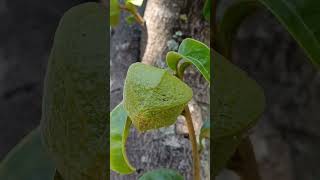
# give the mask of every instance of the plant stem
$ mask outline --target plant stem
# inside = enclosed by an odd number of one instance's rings
[[[261,178],[259,174],[259,172],[257,163],[251,142],[248,136],[239,146],[237,150],[233,156],[229,165],[228,168],[236,172],[241,178],[241,180],[260,180]]]
[[[197,144],[195,132],[194,128],[190,111],[188,105],[187,105],[184,110],[184,114],[187,124],[189,134],[189,138],[191,143],[192,148],[193,166],[193,172],[194,180],[200,180],[200,159]]]
[[[134,17],[139,24],[143,27],[144,27],[144,24],[145,22],[143,18],[136,9],[127,8],[125,5],[120,5],[120,9],[130,12]]]

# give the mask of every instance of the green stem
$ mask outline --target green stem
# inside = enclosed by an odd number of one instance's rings
[[[195,132],[194,128],[190,111],[188,105],[187,105],[184,110],[184,114],[186,121],[188,129],[190,142],[191,142],[192,149],[193,165],[193,172],[194,180],[200,180],[200,158],[199,156]]]
[[[144,27],[144,24],[145,22],[143,18],[136,9],[127,8],[125,5],[120,5],[120,9],[130,12],[134,17],[139,24],[143,27]]]

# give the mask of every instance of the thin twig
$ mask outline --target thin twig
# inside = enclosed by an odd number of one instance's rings
[[[127,11],[132,14],[138,23],[143,27],[145,26],[145,20],[143,18],[136,9],[132,9],[128,8],[124,5],[119,5],[121,10],[123,10]]]

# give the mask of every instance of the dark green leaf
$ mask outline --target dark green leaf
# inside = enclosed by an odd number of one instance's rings
[[[132,15],[130,15],[126,17],[126,22],[130,25],[132,25],[136,20],[134,16]]]
[[[319,11],[320,4],[320,0],[259,0],[263,4],[274,14],[287,29],[305,51],[308,55],[313,63],[319,68],[320,60],[320,25],[319,21],[320,17],[320,9]]]
[[[120,9],[119,5],[118,0],[110,0],[110,25],[113,26],[117,25],[119,23],[120,17]]]
[[[242,22],[243,22],[245,18],[251,15],[256,12],[256,10],[260,7],[260,3],[256,0],[237,0],[229,7],[225,10],[223,17],[219,23],[218,28],[218,33],[215,37],[217,42],[217,45],[216,49],[226,57],[231,58],[232,43],[235,35],[237,34],[237,31]]]
[[[54,176],[55,168],[51,159],[50,159],[43,146],[38,128],[37,128],[23,139],[18,145],[13,148],[0,164],[0,179],[3,180],[52,180],[53,176]]]
[[[213,159],[212,163],[214,176],[218,174],[226,165],[228,161],[235,151],[241,141],[240,137],[244,135],[250,127],[254,125],[260,117],[265,107],[265,100],[263,91],[254,80],[250,79],[245,72],[236,67],[217,52],[213,50],[214,64],[213,95],[212,109],[213,111],[213,119],[211,123],[211,127],[213,132],[211,135],[211,144],[213,147]]]
[[[211,7],[211,0],[206,0],[203,10],[203,14],[206,20],[209,21],[210,21]]]
[[[112,170],[122,174],[129,174],[135,171],[135,167],[131,166],[127,158],[126,153],[126,148],[125,148],[127,137],[128,137],[131,123],[130,119],[129,119],[125,110],[122,103],[121,103],[111,112],[110,117],[110,167]]]
[[[160,169],[152,171],[145,173],[141,178],[140,176],[139,180],[182,180],[184,179],[177,171],[169,169]]]
[[[214,65],[213,94],[212,93],[213,99],[212,106],[214,118],[211,124],[211,128],[213,128],[213,133],[210,137],[214,140],[224,137],[238,135],[246,131],[257,122],[264,110],[265,104],[265,97],[262,88],[253,80],[248,77],[246,73],[235,66],[214,50]]]
[[[167,53],[166,61],[169,67],[176,72],[178,72],[179,66],[178,68],[179,61],[183,59],[184,60],[191,63],[196,67],[209,83],[210,83],[210,49],[204,44],[198,41],[193,39],[188,38],[183,40],[179,47],[178,52],[171,51]]]
[[[63,179],[60,173],[56,171],[54,176],[54,180],[63,180]]]

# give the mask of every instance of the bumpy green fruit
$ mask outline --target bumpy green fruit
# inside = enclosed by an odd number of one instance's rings
[[[154,129],[171,125],[176,121],[177,116],[179,116],[184,108],[191,99],[192,97],[192,89],[179,79],[169,73],[165,70],[140,63],[135,63],[130,66],[127,75],[124,87],[124,106],[135,127],[142,132],[147,130]]]
[[[64,180],[106,180],[108,171],[106,159],[108,155],[107,138],[109,131],[108,124],[109,114],[107,106],[108,102],[107,95],[109,91],[107,83],[107,49],[108,27],[107,23],[108,14],[106,10],[102,5],[95,3],[86,3],[75,7],[65,13],[56,32],[54,42],[50,56],[44,87],[41,128],[44,144],[51,156],[59,173]]]

